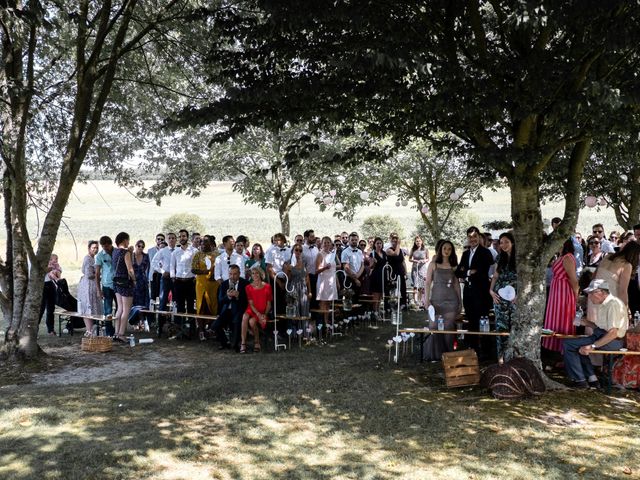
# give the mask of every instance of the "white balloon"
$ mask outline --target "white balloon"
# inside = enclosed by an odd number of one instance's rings
[[[596,206],[597,202],[597,198],[594,196],[590,195],[585,198],[585,205],[590,208],[592,208]]]
[[[464,193],[464,189],[463,189],[459,187],[455,189],[455,193],[459,196],[462,196]]]
[[[329,205],[333,203],[333,201],[332,197],[328,196],[326,196],[325,198],[324,196],[323,202],[325,205]]]
[[[333,197],[335,197],[337,193],[338,192],[334,189],[333,189],[329,191],[329,194]]]
[[[335,210],[339,212],[343,210],[343,206],[344,207],[342,203],[336,203],[334,206]]]
[[[401,205],[400,201],[396,201],[395,204],[396,207],[399,207]]]
[[[365,201],[369,198],[369,193],[365,191],[361,191],[359,195],[362,200]]]
[[[344,176],[340,175],[337,178],[338,183],[343,184],[345,182],[346,178]]]
[[[425,214],[429,213],[428,212],[428,208],[425,206],[424,205],[421,209],[421,212]]]
[[[315,197],[318,198],[322,197],[322,191],[318,189],[317,189],[312,192]]]
[[[408,205],[408,201],[406,200],[402,200],[401,204],[403,205],[401,206],[406,206]]]
[[[457,201],[459,199],[459,195],[454,192],[450,194],[449,198],[453,201]]]

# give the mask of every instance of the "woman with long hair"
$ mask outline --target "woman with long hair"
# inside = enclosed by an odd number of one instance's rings
[[[337,257],[336,250],[333,249],[334,244],[328,236],[322,237],[322,248],[316,258],[317,287],[316,294],[320,309],[326,312],[330,309],[332,301],[338,299],[336,275],[337,267]],[[324,313],[324,324],[327,325],[328,313]]]
[[[252,247],[250,256],[245,262],[245,277],[250,283],[254,280],[250,270],[255,264],[259,267],[264,271],[266,271],[266,264],[264,251],[262,245],[256,242]]]
[[[384,247],[384,241],[379,237],[375,237],[373,244],[373,249],[370,255],[373,266],[370,277],[370,289],[374,303],[376,308],[383,296],[385,289],[386,279],[383,279],[383,269],[387,262],[387,257],[383,247]]]
[[[499,292],[510,285],[516,292],[517,286],[516,253],[515,240],[511,232],[505,232],[499,236],[500,252],[497,263],[496,269],[491,280],[490,293],[494,303],[494,309],[497,332],[510,332],[511,328],[511,321],[516,312],[515,297],[511,298],[504,298]],[[507,337],[497,336],[497,352],[499,361],[502,361],[507,341]]]
[[[444,319],[444,330],[454,330],[456,321],[461,311],[462,305],[460,285],[455,273],[458,261],[453,243],[447,240],[440,242],[436,255],[427,268],[425,284],[425,309],[432,305],[435,311],[435,323],[440,316]],[[440,361],[443,352],[453,351],[454,335],[432,334],[425,340],[424,360]],[[436,325],[431,323],[430,328],[435,329]]]
[[[424,303],[423,299],[424,295],[427,265],[429,260],[429,252],[420,236],[416,236],[409,255],[409,262],[412,264],[411,277],[413,288],[413,303],[416,305],[423,305]]]
[[[560,334],[575,335],[575,329],[573,322],[576,312],[576,305],[579,288],[576,270],[573,241],[570,237],[564,242],[560,257],[556,259],[552,265],[552,276],[544,323],[544,327]],[[542,342],[544,348],[558,352],[562,352],[562,340],[552,337],[545,337]]]

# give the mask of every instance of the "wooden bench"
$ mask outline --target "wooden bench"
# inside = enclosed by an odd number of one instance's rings
[[[589,354],[598,354],[607,355],[608,368],[606,393],[608,394],[611,392],[613,381],[612,377],[614,360],[616,356],[636,356],[640,355],[640,351],[618,350],[602,350],[597,349],[593,350],[589,350]]]
[[[93,320],[98,326],[98,335],[100,335],[100,327],[104,326],[106,320],[103,316],[85,315],[81,314],[77,312],[65,310],[54,310],[54,315],[58,317],[58,336],[61,337],[63,333],[62,323],[65,321],[70,322],[72,317]],[[80,327],[77,329],[84,328],[86,327]]]

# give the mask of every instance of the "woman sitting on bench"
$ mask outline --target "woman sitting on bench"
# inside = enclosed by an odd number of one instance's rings
[[[273,297],[271,286],[263,282],[264,274],[263,270],[257,266],[251,268],[252,283],[246,287],[248,306],[242,319],[240,353],[246,353],[246,338],[248,329],[250,326],[254,336],[254,352],[260,352],[260,339],[258,326],[264,331],[267,324],[267,315],[271,309],[271,301]]]

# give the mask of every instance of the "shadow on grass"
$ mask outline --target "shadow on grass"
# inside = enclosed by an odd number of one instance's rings
[[[633,454],[640,446],[633,432],[639,422],[637,397],[610,398],[598,393],[551,393],[531,402],[500,402],[490,399],[478,389],[446,390],[438,374],[442,371],[437,363],[396,368],[386,365],[385,332],[341,339],[336,345],[278,354],[240,355],[214,353],[195,344],[182,350],[190,356],[191,367],[164,367],[133,378],[70,386],[22,386],[0,397],[0,477],[17,479],[36,478],[222,478],[352,479],[403,478],[573,478],[620,478],[623,467],[636,460]],[[172,347],[156,345],[161,351]]]

